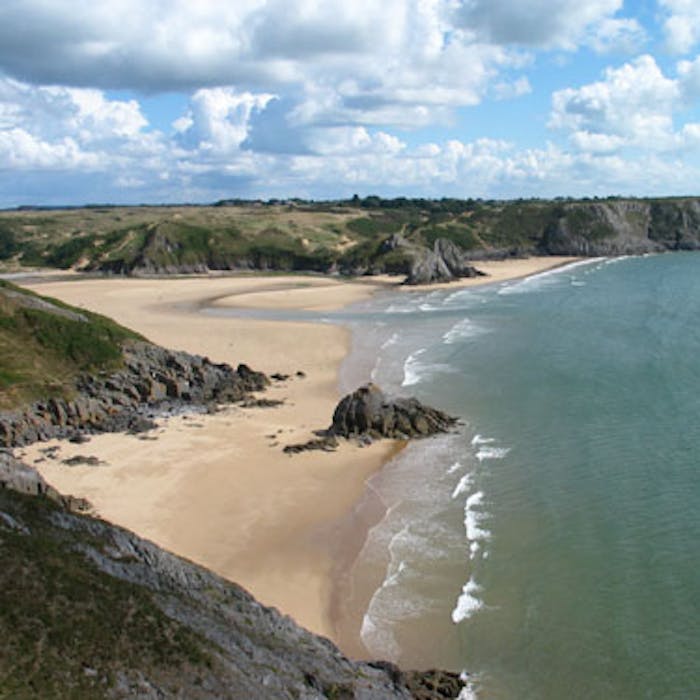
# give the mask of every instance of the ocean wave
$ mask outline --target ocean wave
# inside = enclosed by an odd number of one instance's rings
[[[557,283],[559,277],[581,266],[594,265],[607,259],[603,257],[599,257],[577,261],[529,276],[522,280],[512,283],[506,283],[496,292],[500,295],[504,295],[521,294],[534,292],[551,285]]]
[[[479,434],[476,434],[471,441],[471,445],[473,446],[485,444],[490,444],[495,442],[495,438],[485,438]]]
[[[478,700],[478,694],[476,685],[471,674],[466,671],[462,671],[460,675],[460,680],[465,684],[456,700]]]
[[[485,513],[474,509],[483,506],[484,495],[483,491],[478,491],[469,496],[466,500],[464,510],[464,522],[466,537],[470,543],[489,539],[491,535],[490,531],[481,527],[483,520],[487,517]]]
[[[485,446],[479,449],[476,454],[476,457],[479,462],[486,460],[502,459],[510,452],[510,448],[493,447]]]
[[[468,318],[464,318],[453,326],[453,327],[442,336],[443,342],[446,344],[453,344],[461,340],[478,336],[488,332],[483,327],[476,324]]]
[[[413,386],[434,375],[441,372],[453,372],[455,369],[445,364],[421,362],[418,358],[427,350],[421,349],[409,355],[404,364],[404,378],[401,386]]]
[[[397,313],[400,314],[414,313],[417,307],[415,305],[395,304],[390,304],[384,311],[384,313],[391,314]]]
[[[454,499],[460,495],[468,492],[472,488],[473,484],[473,476],[470,472],[462,477],[454,489],[451,498]]]
[[[380,347],[380,350],[384,350],[398,343],[400,337],[399,333],[394,332],[386,341],[384,341]]]
[[[425,352],[425,348],[416,351],[408,356],[404,364],[404,379],[401,386],[410,386],[419,383],[423,376],[422,372],[426,366],[424,363],[419,362],[417,358]]]
[[[446,473],[447,475],[451,475],[458,471],[462,466],[461,462],[457,461],[451,465],[448,469]]]
[[[400,653],[400,648],[395,637],[387,625],[377,625],[369,610],[364,615],[361,627],[360,636],[364,645],[370,653],[377,657],[386,658],[393,660],[398,660]]]
[[[452,621],[456,624],[469,618],[481,608],[483,607],[483,603],[476,595],[481,589],[472,576],[464,586],[451,615]]]

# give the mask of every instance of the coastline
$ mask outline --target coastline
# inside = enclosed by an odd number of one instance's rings
[[[279,408],[228,408],[215,415],[178,416],[162,421],[152,440],[126,435],[96,435],[85,445],[61,443],[60,460],[78,454],[96,455],[105,464],[98,467],[69,467],[43,458],[48,442],[22,450],[48,481],[62,491],[90,499],[100,516],[134,531],[241,584],[265,604],[277,607],[311,630],[336,640],[333,592],[339,566],[359,550],[370,525],[353,519],[354,508],[364,494],[366,480],[394,455],[401,445],[387,441],[363,448],[347,444],[335,453],[314,452],[290,457],[280,452],[283,445],[308,439],[311,430],[327,425],[339,395],[337,385],[339,366],[349,350],[349,329],[334,325],[199,314],[200,307],[326,311],[368,298],[377,290],[396,288],[396,280],[384,278],[359,283],[312,277],[213,277],[170,279],[102,279],[32,283],[30,289],[103,313],[164,345],[205,355],[216,361],[249,364],[255,369],[292,375],[288,381],[273,384],[264,396],[286,402]],[[572,258],[533,258],[478,264],[491,275],[450,284],[449,288],[495,283],[535,274],[576,260]],[[336,536],[342,531],[340,551]]]

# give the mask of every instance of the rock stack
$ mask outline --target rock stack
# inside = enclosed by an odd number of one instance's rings
[[[342,399],[335,409],[329,433],[346,438],[364,436],[404,439],[429,436],[434,434],[447,432],[457,423],[457,419],[441,411],[424,405],[415,398],[389,398],[376,384],[368,383]]]

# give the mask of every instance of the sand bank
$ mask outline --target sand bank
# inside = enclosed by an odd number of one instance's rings
[[[312,430],[327,425],[338,397],[337,372],[350,344],[347,330],[337,326],[224,317],[200,313],[202,305],[327,310],[368,298],[376,290],[396,286],[396,278],[380,278],[369,283],[310,277],[218,277],[166,279],[89,279],[31,284],[33,290],[107,315],[163,345],[209,356],[214,361],[249,364],[256,369],[292,375],[286,382],[276,383],[265,395],[286,402],[278,408],[228,408],[215,415],[188,415],[162,421],[158,430],[147,436],[101,435],[82,446],[61,442],[57,460],[43,458],[48,442],[22,450],[48,480],[61,491],[90,499],[100,516],[128,528],[243,585],[265,604],[276,606],[309,629],[333,638],[335,629],[329,612],[334,563],[339,555],[338,530],[342,527],[344,539],[352,535],[352,508],[363,493],[366,478],[378,469],[397,448],[389,441],[362,448],[348,444],[335,453],[307,453],[292,457],[282,454],[283,445],[308,439]],[[531,274],[566,262],[556,257],[479,264],[490,276],[458,284],[488,283]],[[104,463],[97,467],[67,467],[59,461],[77,454],[94,455]],[[359,522],[356,537],[363,537],[367,524]]]

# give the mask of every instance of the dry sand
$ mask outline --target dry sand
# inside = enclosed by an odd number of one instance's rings
[[[389,441],[362,448],[347,443],[336,453],[311,452],[291,457],[281,453],[284,445],[309,439],[312,430],[327,426],[338,398],[337,372],[350,344],[348,330],[324,324],[255,320],[202,314],[201,305],[260,308],[329,310],[368,297],[378,289],[396,285],[396,278],[374,279],[372,283],[344,282],[327,278],[279,276],[169,278],[171,279],[87,279],[29,284],[33,290],[109,316],[165,346],[205,355],[216,361],[248,364],[258,370],[292,375],[286,382],[277,383],[264,395],[285,400],[278,408],[227,408],[218,414],[180,416],[161,421],[158,429],[148,436],[100,435],[83,445],[60,442],[38,444],[22,450],[58,490],[91,500],[99,516],[132,530],[243,585],[262,602],[279,608],[309,629],[334,638],[334,625],[330,612],[334,562],[344,555],[337,548],[357,549],[357,541],[348,543],[348,535],[363,538],[368,523],[352,523],[353,506],[361,497],[367,480],[400,446]],[[465,286],[525,276],[571,261],[560,257],[479,263],[490,276],[456,283]],[[63,465],[59,461],[78,454],[97,456],[104,463],[97,467]],[[60,446],[57,460],[46,459],[42,451],[54,444]]]

